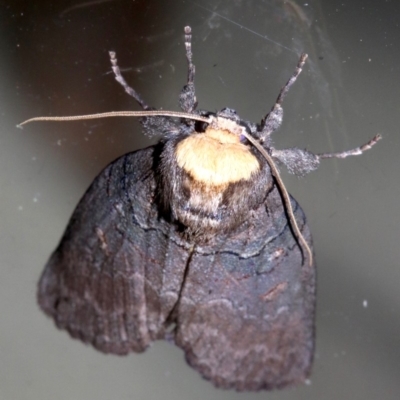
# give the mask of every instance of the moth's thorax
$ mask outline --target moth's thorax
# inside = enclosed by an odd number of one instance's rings
[[[218,233],[228,232],[248,219],[248,214],[262,203],[270,186],[267,167],[252,151],[251,147],[246,145],[241,142],[243,127],[231,120],[225,118],[215,117],[215,123],[210,123],[204,132],[194,132],[188,136],[184,136],[174,142],[167,142],[162,157],[160,172],[163,185],[163,204],[172,214],[173,218],[177,220],[185,227],[187,232],[193,232],[197,238],[203,237],[207,238]]]
[[[204,133],[197,133],[193,134],[179,142],[176,148],[176,159],[178,166],[184,170],[194,181],[200,183],[204,186],[219,187],[223,190],[230,184],[238,182],[242,180],[249,180],[253,174],[260,170],[260,163],[247,146],[240,142],[240,136],[227,130],[217,129],[213,127],[209,126]]]

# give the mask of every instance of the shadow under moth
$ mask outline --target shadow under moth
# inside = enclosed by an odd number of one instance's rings
[[[252,391],[287,387],[302,382],[309,376],[314,353],[315,273],[311,236],[303,212],[297,202],[287,193],[274,162],[288,167],[289,172],[300,176],[317,169],[321,159],[357,155],[372,147],[381,137],[377,135],[362,147],[340,153],[315,154],[298,148],[279,150],[272,146],[271,135],[282,123],[282,100],[299,75],[308,55],[303,54],[291,78],[283,88],[270,112],[257,124],[241,119],[233,109],[225,108],[216,113],[197,109],[194,83],[195,69],[192,59],[190,27],[184,27],[188,77],[179,99],[182,112],[155,110],[147,105],[122,77],[114,52],[110,52],[112,67],[116,79],[144,110],[137,112],[116,112],[84,116],[34,118],[25,122],[36,120],[71,120],[118,116],[138,116],[146,134],[162,137],[157,145],[126,154],[107,166],[93,182],[75,209],[61,242],[48,261],[39,283],[38,298],[41,309],[72,336],[92,345],[101,352],[122,355],[132,352],[142,352],[155,340],[168,339],[184,350],[188,363],[217,387]]]

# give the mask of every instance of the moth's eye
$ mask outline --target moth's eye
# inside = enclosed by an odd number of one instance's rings
[[[205,132],[206,129],[208,125],[208,123],[200,121],[196,121],[195,124],[195,131],[200,133]]]

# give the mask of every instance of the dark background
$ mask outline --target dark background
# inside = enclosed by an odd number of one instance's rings
[[[76,1],[18,2],[0,6],[0,399],[97,399],[315,399],[400,399],[400,214],[398,210],[400,134],[399,3],[394,1],[340,1],[226,0],[201,2],[202,8],[188,0],[143,1],[119,0],[81,2]],[[39,311],[35,300],[36,284],[45,263],[59,240],[77,202],[97,173],[117,156],[149,144],[135,119],[114,119],[64,123],[34,123],[19,131],[14,125],[33,116],[80,114],[140,109],[112,78],[107,51],[115,50],[127,81],[153,106],[177,110],[178,95],[187,77],[182,33],[184,25],[192,25],[197,94],[200,108],[214,111],[229,106],[246,119],[257,121],[270,109],[280,89],[294,70],[300,51],[311,55],[303,72],[284,103],[285,117],[281,130],[274,135],[277,148],[300,146],[316,152],[335,151],[356,147],[380,132],[384,138],[374,149],[359,157],[343,160],[326,160],[318,171],[300,180],[283,173],[287,186],[305,210],[314,237],[318,274],[317,352],[310,384],[291,390],[250,394],[217,390],[186,365],[181,350],[161,341],[143,354],[125,357],[105,356],[57,331],[52,322]]]

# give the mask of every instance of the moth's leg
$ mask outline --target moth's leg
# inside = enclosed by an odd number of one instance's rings
[[[265,116],[261,122],[260,140],[265,141],[269,135],[279,128],[282,122],[283,114],[282,103],[286,95],[290,89],[297,79],[301,72],[308,55],[304,53],[301,55],[295,70],[291,77],[286,84],[281,90],[275,103],[270,112]]]
[[[187,25],[184,29],[185,35],[185,42],[186,56],[188,64],[188,71],[187,84],[183,88],[180,95],[179,100],[179,104],[182,110],[189,113],[193,112],[197,106],[197,100],[195,94],[194,78],[195,74],[195,67],[192,60],[191,38],[192,38],[191,32],[191,28]]]
[[[119,68],[117,64],[116,53],[110,50],[109,54],[113,72],[114,72],[115,77],[116,81],[122,85],[126,92],[127,93],[135,99],[144,110],[148,110],[152,108],[148,105],[135,90],[129,86],[123,77]]]
[[[321,159],[330,158],[345,158],[349,156],[361,155],[364,152],[372,148],[378,141],[382,139],[382,136],[379,134],[375,136],[369,141],[363,145],[353,149],[341,152],[335,153],[322,153],[316,155]]]
[[[320,163],[321,159],[332,158],[345,158],[349,156],[361,155],[364,152],[372,148],[382,137],[382,136],[378,134],[365,144],[353,149],[336,153],[327,153],[315,154],[303,149],[293,148],[278,150],[271,148],[271,156],[287,167],[289,173],[294,174],[298,176],[302,176],[312,171],[317,169]]]
[[[295,148],[289,148],[280,150],[272,148],[270,150],[271,156],[281,164],[285,165],[289,173],[299,176],[303,176],[315,170],[319,167],[320,162],[320,158],[315,154],[303,149]]]

